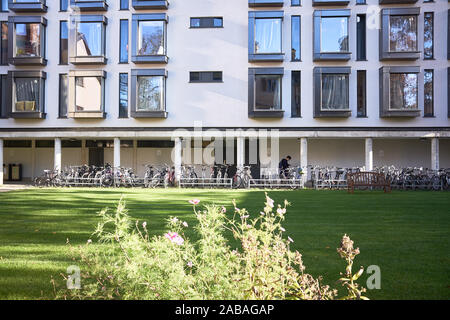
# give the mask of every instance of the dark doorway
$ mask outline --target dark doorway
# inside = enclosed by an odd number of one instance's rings
[[[92,165],[99,167],[103,167],[104,163],[104,149],[102,148],[89,148],[89,163],[90,167]]]

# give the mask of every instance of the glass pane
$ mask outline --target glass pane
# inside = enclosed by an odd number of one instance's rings
[[[281,76],[277,75],[255,75],[255,110],[281,110]]]
[[[68,78],[67,74],[60,74],[59,85],[59,116],[60,118],[67,117],[68,96]]]
[[[417,74],[410,74],[401,73],[397,74],[390,74],[390,109],[407,110],[414,110],[418,108],[417,100],[418,78]]]
[[[427,116],[432,116],[434,115],[433,98],[433,70],[424,70],[424,115]]]
[[[35,57],[40,56],[40,24],[15,24],[16,40],[16,44],[15,57]]]
[[[79,22],[77,25],[77,37],[76,52],[77,56],[102,56],[102,22]]]
[[[120,62],[123,63],[127,63],[128,61],[128,20],[121,20],[120,23]]]
[[[223,23],[223,19],[221,18],[214,18],[214,27],[222,27]]]
[[[163,111],[164,109],[163,97],[164,87],[164,78],[161,76],[141,76],[137,78],[138,89],[138,96],[136,110],[139,111]]]
[[[300,0],[291,0],[291,6],[300,6]]]
[[[1,11],[8,11],[8,0],[1,0]]]
[[[1,25],[1,38],[0,49],[1,47],[0,56],[0,64],[8,64],[8,23],[6,22],[2,22]]]
[[[139,21],[138,34],[138,55],[163,55],[165,51],[164,48],[164,21]]]
[[[61,21],[60,24],[60,64],[68,64],[68,25],[67,21]]]
[[[292,98],[291,105],[291,117],[300,117],[301,115],[301,83],[301,72],[299,71],[292,71],[291,76],[291,85],[292,95],[291,100]]]
[[[129,0],[120,0],[120,9],[123,10],[128,10],[129,8]]]
[[[68,0],[60,0],[60,11],[67,11],[68,7]]]
[[[433,13],[429,12],[424,14],[424,58],[427,59],[432,59],[433,57]]]
[[[360,117],[365,117],[366,115],[366,71],[362,70],[358,70],[357,73],[357,116]]]
[[[413,51],[417,51],[417,16],[390,16],[390,51],[396,52]]]
[[[282,19],[255,19],[255,53],[282,53],[282,45],[281,41],[282,35]]]
[[[348,79],[348,75],[336,74],[323,74],[322,77],[321,105],[321,110],[345,110],[349,109],[349,100]]]
[[[200,27],[200,19],[198,18],[191,18],[191,27],[198,27],[196,28]]]
[[[300,16],[292,16],[291,25],[291,47],[292,45],[291,52],[291,60],[294,61],[299,61],[300,59]]]
[[[128,116],[128,74],[126,73],[121,73],[119,76],[119,117],[122,118],[127,118]]]
[[[102,77],[76,77],[75,80],[76,86],[75,91],[75,95],[76,111],[82,112],[85,111],[102,111]]]
[[[348,52],[348,17],[326,17],[321,19],[320,38],[321,52]]]
[[[37,111],[39,102],[40,90],[40,79],[36,78],[14,78],[15,90],[14,112],[30,112]]]

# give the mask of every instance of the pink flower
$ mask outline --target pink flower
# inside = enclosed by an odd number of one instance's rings
[[[226,209],[223,205],[221,209],[222,213],[226,213]]]
[[[189,200],[189,204],[190,203],[194,205],[196,205],[201,201],[197,199],[191,199],[193,200]]]
[[[142,226],[145,230],[147,223],[145,221],[142,223]]]
[[[266,195],[266,199],[267,203],[266,203],[269,207],[273,208],[274,206],[274,200],[272,199],[267,196]]]
[[[280,206],[277,210],[277,213],[281,216],[286,213],[286,209],[284,208],[280,208]]]
[[[177,244],[178,245],[182,245],[184,243],[184,239],[175,232],[168,232],[170,233],[166,233],[164,236],[168,239],[173,243]]]
[[[187,264],[188,267],[191,268],[192,268],[193,264],[192,261],[189,261]]]
[[[188,227],[188,223],[185,221],[181,224],[185,227]]]

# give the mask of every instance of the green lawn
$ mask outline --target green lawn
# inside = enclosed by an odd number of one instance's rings
[[[292,205],[288,210],[285,226],[288,235],[295,240],[294,245],[303,255],[307,271],[315,276],[324,275],[324,282],[333,286],[345,265],[335,252],[343,233],[348,233],[362,251],[355,263],[357,268],[361,266],[378,265],[381,269],[381,290],[370,290],[366,295],[373,299],[450,299],[450,192],[393,192],[389,194],[365,191],[348,194],[344,191],[327,191],[301,190],[297,191],[270,191],[269,195],[277,201],[289,200]],[[264,204],[264,191],[180,190],[109,189],[30,189],[20,191],[0,193],[0,299],[29,299],[52,298],[51,276],[58,279],[68,266],[75,263],[68,257],[67,237],[73,245],[85,243],[93,231],[98,221],[96,213],[105,206],[112,207],[123,193],[132,217],[147,221],[149,229],[153,234],[161,234],[164,230],[164,219],[170,215],[177,216],[193,225],[194,219],[188,199],[199,198],[202,204],[213,203],[224,205],[231,211],[231,200],[236,199],[238,207],[247,209],[256,216]],[[364,285],[368,274],[362,277]]]

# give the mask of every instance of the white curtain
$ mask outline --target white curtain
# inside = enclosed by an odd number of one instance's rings
[[[348,86],[348,76],[344,75],[335,74],[329,75],[322,75],[322,98],[321,109],[326,110],[334,110],[349,109]]]
[[[281,53],[281,26],[282,24],[281,19],[255,19],[255,53]]]

